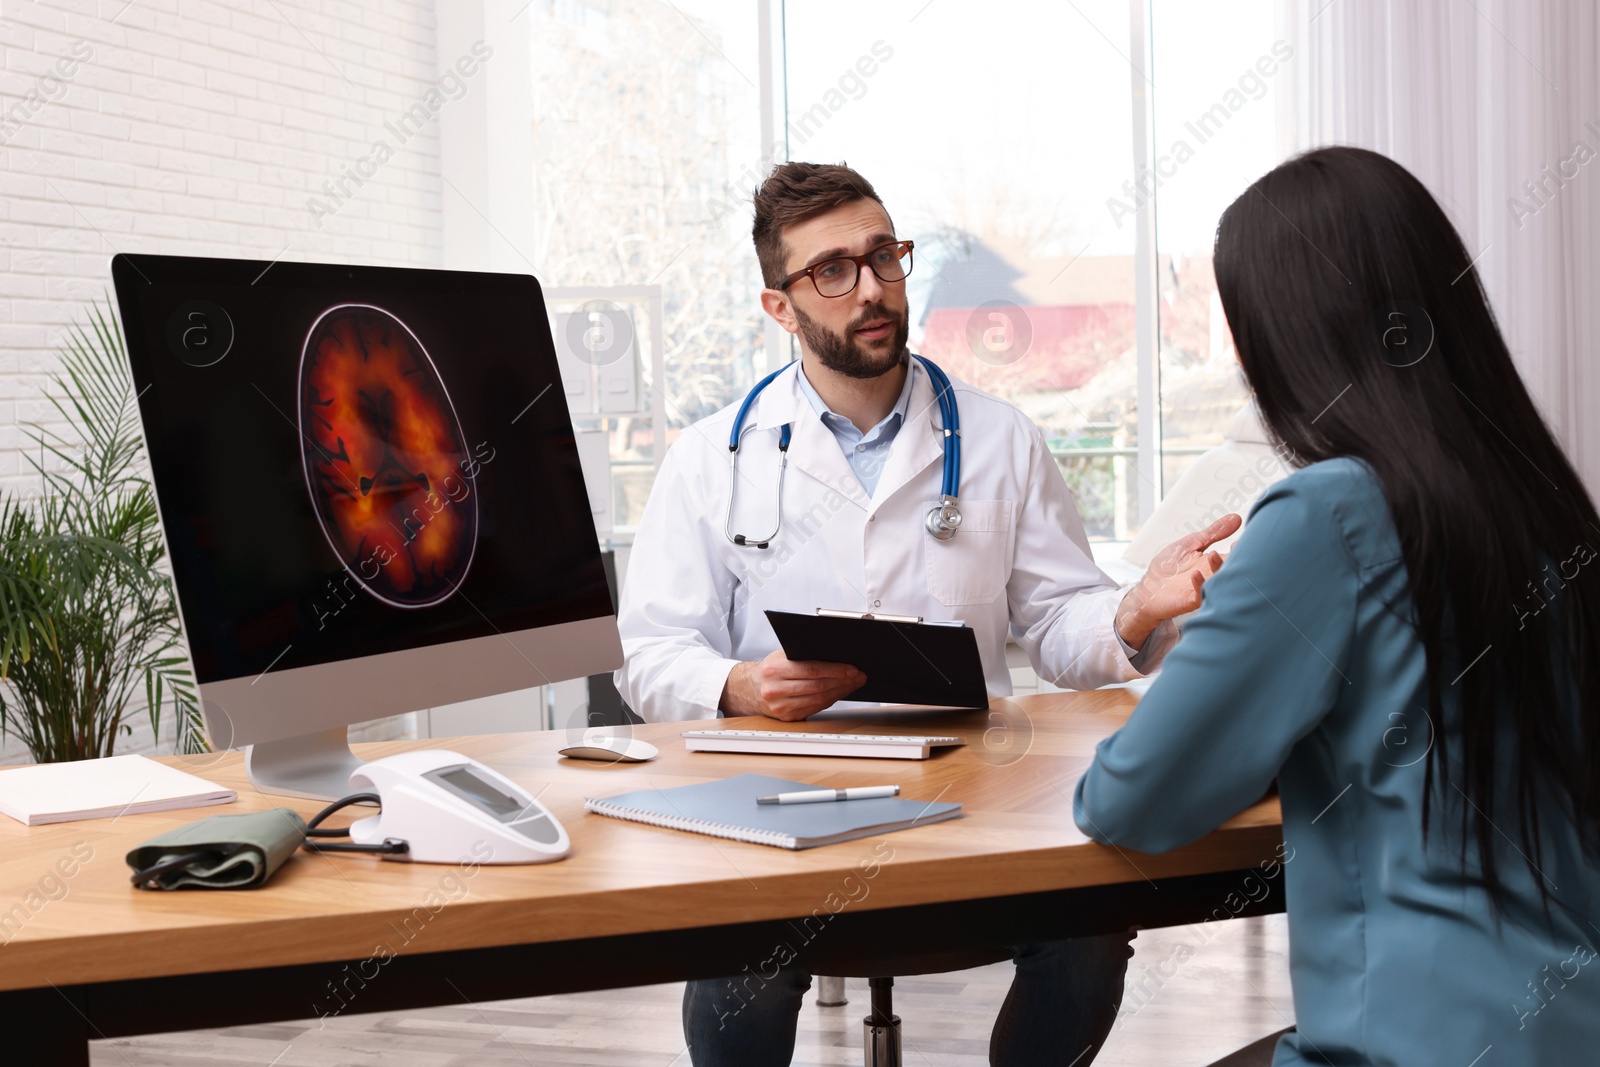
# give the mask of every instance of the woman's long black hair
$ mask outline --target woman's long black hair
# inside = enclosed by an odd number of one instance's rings
[[[1243,368],[1269,432],[1304,464],[1346,455],[1366,461],[1380,482],[1399,536],[1417,633],[1426,654],[1427,709],[1434,734],[1423,782],[1423,832],[1440,800],[1461,812],[1461,848],[1476,844],[1482,882],[1500,912],[1508,895],[1496,859],[1501,828],[1514,837],[1547,906],[1552,886],[1539,870],[1541,817],[1568,820],[1592,857],[1600,824],[1600,677],[1600,566],[1588,566],[1600,544],[1600,515],[1522,383],[1484,296],[1468,250],[1427,188],[1399,164],[1372,151],[1340,147],[1310,151],[1265,174],[1227,209],[1218,226],[1214,263],[1219,293]]]

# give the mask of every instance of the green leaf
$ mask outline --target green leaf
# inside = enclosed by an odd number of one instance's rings
[[[170,716],[179,751],[205,751],[200,707],[184,648],[171,578],[164,572],[165,550],[153,489],[148,481],[133,384],[120,328],[108,304],[91,306],[86,322],[70,326],[61,348],[61,371],[51,378],[46,397],[69,430],[30,427],[39,454],[27,456],[40,480],[41,494],[0,496],[0,731],[19,736],[37,761],[75,759],[110,755],[118,737],[128,735],[127,711],[141,694],[157,737],[163,717]]]

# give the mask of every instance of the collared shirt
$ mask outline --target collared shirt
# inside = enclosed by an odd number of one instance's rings
[[[902,390],[895,406],[886,417],[864,434],[849,419],[830,410],[807,378],[803,366],[798,371],[798,382],[800,390],[839,444],[849,464],[869,497],[874,493],[894,439],[906,420],[911,396],[914,364],[908,357],[908,366]]]

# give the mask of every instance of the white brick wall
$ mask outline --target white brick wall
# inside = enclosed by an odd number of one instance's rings
[[[109,290],[108,260],[116,251],[437,266],[443,257],[438,117],[402,145],[384,127],[420,101],[453,56],[438,57],[433,0],[0,0],[0,225],[0,486],[11,489],[34,485],[19,449],[27,440],[20,424],[49,417],[39,398],[65,324]],[[395,149],[392,157],[347,196],[330,197],[323,185],[366,156],[381,137]],[[121,751],[149,750],[148,727],[140,711],[133,739]],[[339,210],[317,221],[307,204],[312,196]],[[20,759],[13,741],[0,750],[0,764]]]

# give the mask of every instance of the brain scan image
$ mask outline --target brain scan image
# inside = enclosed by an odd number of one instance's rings
[[[298,412],[304,475],[310,499],[327,541],[345,569],[369,595],[398,608],[422,608],[444,602],[460,588],[471,566],[478,535],[478,502],[466,440],[441,375],[413,332],[396,315],[375,306],[345,303],[325,310],[310,327],[301,355]]]

